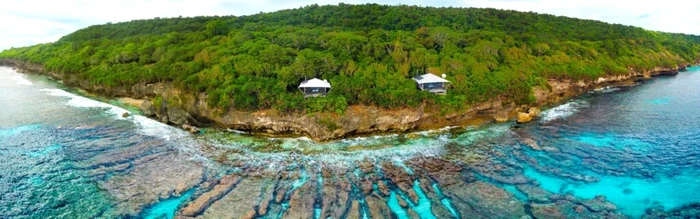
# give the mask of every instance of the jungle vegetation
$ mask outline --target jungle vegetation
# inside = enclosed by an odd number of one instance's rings
[[[414,107],[424,104],[445,111],[454,111],[466,108],[473,103],[499,98],[528,104],[534,100],[532,93],[534,86],[547,87],[546,79],[594,80],[602,76],[694,63],[700,58],[700,36],[667,33],[645,30],[637,27],[527,12],[491,9],[341,4],[332,6],[311,5],[301,8],[244,16],[173,18],[159,18],[90,26],[65,36],[56,42],[2,51],[0,58],[12,58],[43,65],[46,70],[74,75],[91,83],[114,88],[126,88],[139,83],[169,83],[187,92],[207,94],[207,104],[222,110],[239,110],[246,111],[275,108],[281,112],[343,112],[348,105],[370,105],[390,109]],[[434,96],[417,89],[412,77],[427,72],[446,76],[453,84],[447,96]],[[334,88],[326,98],[306,98],[296,89],[300,82],[315,77],[328,79]]]

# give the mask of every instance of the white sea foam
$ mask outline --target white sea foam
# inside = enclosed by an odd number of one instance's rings
[[[304,136],[296,138],[296,140],[300,141],[309,142],[314,142],[313,140],[307,137]]]
[[[582,100],[577,100],[575,101],[571,101],[567,103],[547,110],[542,113],[541,118],[541,122],[549,122],[558,119],[562,119],[572,115],[582,108],[588,106],[588,103]]]
[[[608,93],[620,90],[620,88],[618,87],[610,86],[606,86],[608,87],[599,88],[589,92],[590,93]]]
[[[134,123],[138,125],[142,134],[150,136],[159,137],[168,140],[181,138],[188,135],[184,131],[170,126],[154,120],[140,115],[134,115],[133,118]]]
[[[448,126],[441,128],[437,129],[421,131],[409,133],[410,134],[418,134],[416,135],[426,136],[431,135],[444,133],[458,127],[459,126]]]
[[[247,140],[235,139],[237,140],[210,141],[211,145],[229,149],[234,148],[242,153],[229,154],[229,159],[235,159],[258,165],[266,165],[268,170],[287,167],[290,160],[302,161],[308,164],[320,164],[330,168],[339,169],[352,168],[357,162],[370,161],[389,160],[400,162],[417,157],[438,157],[448,153],[445,146],[453,142],[468,146],[480,139],[489,138],[497,138],[510,132],[510,126],[504,125],[499,125],[486,129],[473,129],[454,138],[450,134],[429,132],[425,133],[420,132],[416,133],[429,135],[425,137],[406,139],[398,145],[395,140],[401,136],[394,134],[386,136],[376,136],[360,137],[320,143],[311,141],[307,142],[302,138],[275,139],[267,138],[245,137]],[[265,140],[281,140],[275,143],[286,149],[278,152],[256,151],[256,142],[265,142]],[[302,153],[288,153],[293,149],[301,149]],[[358,149],[347,149],[354,146],[362,146],[368,148]],[[438,131],[445,131],[451,128],[446,128]],[[307,154],[304,152],[312,152]]]
[[[398,134],[390,134],[386,135],[379,135],[371,136],[357,137],[342,139],[338,140],[338,142],[350,145],[365,145],[369,143],[373,144],[377,144],[377,143],[385,140],[389,140],[395,138],[399,136]]]
[[[41,89],[41,90],[52,96],[65,97],[69,98],[67,105],[77,107],[85,107],[106,108],[120,108],[115,106],[87,98],[70,93],[64,90],[58,89]]]
[[[405,144],[386,147],[379,145],[393,144],[392,137],[380,136],[353,138],[353,141],[349,142],[341,140],[329,142],[320,143],[297,138],[279,139],[273,139],[283,141],[276,143],[287,150],[280,152],[263,152],[257,151],[249,145],[256,144],[251,142],[236,140],[232,142],[227,141],[223,142],[211,141],[211,145],[216,145],[223,148],[234,148],[238,151],[244,151],[244,153],[229,154],[229,158],[235,157],[238,160],[245,160],[249,162],[268,165],[268,169],[275,167],[284,168],[290,159],[300,159],[306,162],[313,163],[320,163],[333,168],[343,168],[352,167],[354,163],[359,161],[381,159],[396,159],[400,160],[409,159],[416,156],[427,157],[439,156],[445,153],[444,146],[450,140],[445,136],[436,136],[433,138],[423,138],[408,140]],[[303,153],[288,153],[295,148],[302,149],[307,152],[318,152],[307,155]],[[369,147],[368,149],[356,150],[352,150],[346,151],[347,147],[350,147],[360,145]],[[252,141],[265,141],[265,139],[258,139],[251,137]],[[241,142],[249,142],[245,144],[238,144]],[[392,135],[395,139],[399,135]]]
[[[121,116],[129,111],[119,107],[73,94],[60,89],[40,89],[43,91],[52,96],[65,97],[70,99],[66,104],[73,107],[94,108],[103,108],[108,109],[109,114],[113,114],[115,119],[122,120],[129,120],[133,122],[138,126],[141,133],[145,135],[157,137],[169,140],[183,137],[187,135],[184,131],[167,125],[143,116],[136,115],[125,118]]]
[[[230,129],[225,129],[229,132],[230,132],[238,134],[244,134],[248,133],[243,131],[232,129],[228,128]]]
[[[23,75],[17,75],[12,78],[17,84],[24,85],[33,85],[33,83],[25,78],[24,79]]]

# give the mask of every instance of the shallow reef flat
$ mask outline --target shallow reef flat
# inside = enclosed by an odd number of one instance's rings
[[[32,84],[20,81],[0,82],[0,88],[12,87],[12,92],[0,92],[0,100],[7,101],[21,97],[29,104],[15,104],[0,112],[3,119],[0,128],[0,217],[17,218],[57,217],[88,218],[427,218],[680,218],[698,217],[700,198],[700,174],[698,118],[700,108],[679,107],[697,104],[699,73],[689,73],[605,92],[592,92],[561,106],[545,110],[542,118],[527,124],[506,123],[481,127],[453,127],[440,130],[345,139],[319,143],[305,138],[267,138],[215,129],[205,129],[202,135],[191,135],[179,129],[167,126],[134,113],[125,117],[126,109],[56,89],[57,84],[31,77]],[[668,92],[673,88],[684,89],[693,92]]]

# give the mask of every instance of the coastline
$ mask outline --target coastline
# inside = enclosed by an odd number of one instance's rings
[[[236,130],[269,137],[295,137],[304,136],[316,141],[325,141],[356,136],[364,136],[415,131],[433,130],[451,126],[480,125],[516,120],[521,112],[526,114],[532,106],[536,109],[553,106],[577,96],[596,89],[612,86],[633,86],[637,81],[649,79],[655,76],[676,74],[689,66],[683,66],[672,68],[655,68],[649,71],[638,72],[632,70],[627,74],[599,78],[594,81],[548,80],[550,88],[538,87],[534,90],[536,102],[529,105],[518,105],[513,102],[501,100],[486,101],[474,104],[465,111],[443,115],[435,109],[429,109],[424,105],[418,108],[407,108],[396,110],[388,110],[370,106],[351,106],[341,115],[333,113],[301,114],[281,114],[274,110],[264,110],[249,112],[231,110],[225,114],[207,106],[205,93],[194,95],[181,92],[164,83],[154,84],[139,84],[129,88],[108,88],[92,84],[87,81],[79,81],[74,75],[45,72],[43,66],[17,60],[1,59],[0,65],[11,67],[21,73],[46,75],[62,81],[68,86],[79,88],[104,97],[125,100],[124,103],[138,107],[145,115],[167,124],[173,125],[194,133],[198,131],[198,127],[210,127]]]

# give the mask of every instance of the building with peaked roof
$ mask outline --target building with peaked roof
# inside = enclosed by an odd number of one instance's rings
[[[312,79],[304,81],[300,84],[298,88],[305,94],[305,97],[315,97],[324,96],[331,90],[331,86],[329,82],[326,80],[322,80],[315,78]]]
[[[446,76],[443,73],[443,77],[439,77],[431,73],[426,74],[414,77],[413,80],[416,81],[418,88],[424,91],[427,91],[435,94],[446,95],[448,86],[451,82],[443,78]]]

